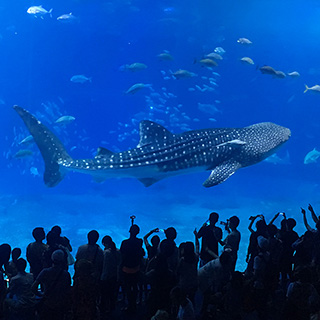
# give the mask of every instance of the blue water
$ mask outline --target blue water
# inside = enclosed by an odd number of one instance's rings
[[[96,228],[102,236],[110,234],[118,245],[128,234],[131,213],[137,216],[136,223],[141,226],[141,235],[156,227],[163,228],[175,226],[178,232],[178,243],[192,238],[193,229],[202,225],[211,211],[218,211],[222,221],[235,214],[241,218],[240,230],[243,234],[241,253],[246,251],[248,216],[263,212],[268,220],[278,211],[284,211],[298,222],[297,231],[304,232],[299,206],[306,207],[310,201],[320,211],[318,178],[320,174],[319,163],[303,164],[304,156],[315,147],[320,149],[319,138],[320,95],[303,92],[306,86],[319,84],[320,68],[319,64],[320,4],[316,1],[203,1],[199,4],[194,1],[75,1],[1,1],[0,3],[0,124],[2,149],[0,184],[1,191],[0,214],[1,241],[24,248],[32,241],[31,230],[37,226],[43,226],[47,230],[59,223],[75,248],[86,241],[86,232]],[[90,176],[71,173],[55,188],[47,189],[42,180],[44,168],[41,156],[35,145],[26,147],[34,152],[33,156],[14,160],[13,155],[23,147],[18,144],[28,133],[22,122],[12,108],[16,103],[34,114],[56,133],[74,158],[92,158],[100,145],[116,152],[135,147],[139,141],[138,124],[141,119],[149,119],[159,122],[173,132],[212,127],[241,127],[264,121],[271,121],[291,129],[292,137],[276,154],[283,159],[289,156],[289,161],[277,164],[265,162],[240,170],[223,184],[206,190],[202,185],[210,172],[169,178],[147,188],[134,179],[110,179],[101,184],[94,183]],[[302,75],[298,78],[277,79],[261,74],[257,68],[267,64],[284,72],[298,71]],[[226,50],[218,66],[211,70],[200,66],[198,61],[218,47]],[[41,4],[47,10],[53,8],[52,17],[48,14],[37,18],[27,13],[28,7]],[[147,69],[134,72],[120,71],[120,67],[135,62],[146,63]],[[185,69],[198,75],[189,79],[176,80],[170,74],[179,69]],[[64,127],[53,126],[54,121],[62,115],[72,115],[77,119]],[[152,84],[133,95],[123,94],[135,83]],[[174,61],[160,61],[156,56],[166,49],[174,57]],[[84,75],[93,80],[83,83],[70,82],[73,75]],[[75,18],[71,21],[61,21],[56,18],[71,11]],[[211,114],[199,110],[198,103],[212,105]],[[254,42],[251,46],[240,45],[237,41],[242,36]],[[244,65],[238,60],[245,56],[252,58],[255,65]],[[240,254],[239,269],[244,268],[244,257]],[[36,168],[40,175],[32,175],[29,168]],[[201,92],[207,84],[212,90]]]

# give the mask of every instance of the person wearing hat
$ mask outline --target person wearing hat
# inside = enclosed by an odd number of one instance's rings
[[[71,304],[70,303],[71,279],[69,272],[64,269],[64,263],[66,258],[63,250],[59,249],[52,252],[51,258],[53,266],[42,270],[32,285],[32,289],[37,295],[39,284],[43,285],[44,291],[38,312],[40,320],[63,320],[65,317]]]

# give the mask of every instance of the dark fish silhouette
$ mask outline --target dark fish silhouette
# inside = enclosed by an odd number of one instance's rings
[[[133,177],[141,181],[145,186],[149,186],[160,180],[171,176],[207,170],[211,170],[210,176],[204,183],[204,187],[211,187],[223,182],[231,176],[237,169],[258,163],[274,153],[276,149],[289,139],[291,133],[289,129],[269,122],[255,124],[244,128],[224,128],[189,131],[179,134],[174,134],[155,122],[145,120],[140,122],[140,141],[137,147],[127,151],[116,153],[100,147],[96,157],[92,159],[73,159],[67,152],[60,140],[44,125],[26,110],[15,105],[14,108],[20,116],[29,130],[39,148],[45,163],[44,181],[47,186],[52,187],[58,184],[63,178],[67,171],[75,171],[90,174],[97,180],[101,181],[111,177]]]
[[[275,70],[275,69],[270,66],[263,66],[258,69],[260,70],[262,74],[267,74],[271,75],[276,78],[285,78],[286,76],[284,72]]]

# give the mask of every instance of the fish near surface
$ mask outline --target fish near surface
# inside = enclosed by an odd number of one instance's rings
[[[319,94],[320,92],[320,85],[315,85],[311,87],[308,87],[306,84],[305,87],[306,88],[304,92],[305,93],[309,91],[315,93]]]
[[[67,22],[73,22],[77,19],[71,12],[67,14],[63,14],[58,17],[57,18],[58,21]]]
[[[41,4],[40,6],[32,6],[27,9],[27,13],[34,16],[35,18],[40,17],[42,20],[44,15],[49,14],[51,18],[52,17],[52,13],[53,9],[51,8],[49,11],[43,8]]]
[[[21,107],[13,106],[24,122],[39,148],[45,163],[44,183],[49,187],[53,187],[61,181],[67,171],[73,171],[90,174],[98,181],[113,177],[129,177],[136,178],[147,187],[162,179],[172,176],[207,170],[211,170],[210,177],[202,184],[206,187],[214,186],[225,181],[240,168],[255,164],[270,156],[280,146],[290,138],[291,133],[289,129],[269,122],[255,124],[244,128],[223,128],[188,131],[178,134],[174,134],[155,122],[144,120],[140,122],[140,141],[137,147],[127,151],[116,153],[100,147],[95,159],[74,159],[69,155],[61,142],[52,132],[30,113]]]

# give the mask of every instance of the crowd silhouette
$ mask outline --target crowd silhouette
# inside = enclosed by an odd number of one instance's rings
[[[37,226],[32,232],[35,241],[26,246],[26,260],[21,257],[21,248],[11,248],[9,244],[0,244],[0,319],[13,320],[106,320],[110,319],[183,320],[204,320],[208,319],[227,320],[299,320],[320,319],[320,219],[309,204],[308,208],[315,225],[314,229],[308,223],[306,210],[301,209],[306,232],[300,236],[294,230],[297,222],[292,218],[287,218],[285,213],[277,213],[268,224],[263,215],[250,216],[248,228],[250,235],[246,258],[247,266],[243,272],[236,270],[241,235],[238,229],[240,218],[234,215],[218,226],[219,214],[215,212],[210,213],[209,218],[198,230],[194,229],[194,240],[176,244],[177,231],[173,226],[163,230],[154,228],[141,239],[139,226],[134,223],[133,216],[128,238],[121,242],[119,249],[109,235],[104,236],[101,241],[103,248],[98,245],[100,234],[94,229],[87,234],[87,243],[80,246],[74,255],[70,240],[63,235],[60,226],[54,226],[46,235],[43,228]],[[280,216],[282,220],[279,229],[274,223]],[[158,235],[159,231],[163,231],[165,236],[162,241]],[[74,275],[72,279],[68,270],[74,267]],[[30,267],[30,273],[26,272],[28,262]]]

